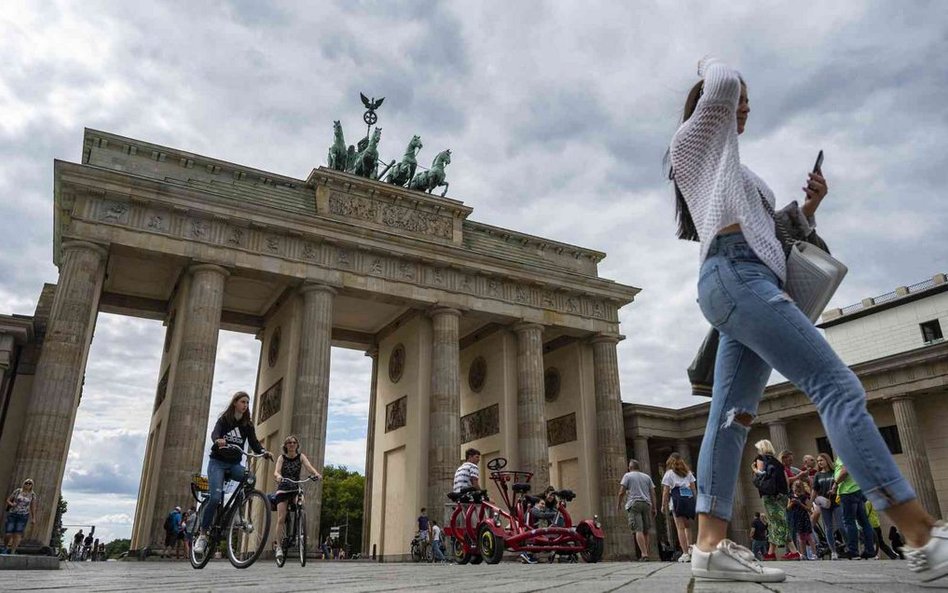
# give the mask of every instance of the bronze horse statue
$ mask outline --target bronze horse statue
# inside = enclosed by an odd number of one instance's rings
[[[353,174],[371,179],[375,179],[377,174],[378,154],[378,146],[381,134],[381,128],[376,127],[366,147],[354,154],[348,168],[347,172]]]
[[[449,184],[445,180],[445,166],[451,162],[451,150],[447,149],[438,154],[433,161],[431,169],[423,172],[414,177],[409,184],[409,188],[430,193],[437,187],[444,186],[444,190],[440,196],[444,197],[448,189]]]
[[[328,158],[328,168],[339,171],[346,171],[348,167],[348,155],[341,124],[339,120],[333,121],[334,141],[329,149]]]
[[[407,146],[402,161],[392,167],[385,181],[392,184],[404,187],[414,176],[417,166],[416,154],[423,146],[419,136],[415,134]]]

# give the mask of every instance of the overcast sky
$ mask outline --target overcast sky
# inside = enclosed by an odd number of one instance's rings
[[[941,2],[666,2],[386,2],[280,2],[266,9],[263,2],[8,2],[0,18],[0,275],[0,312],[31,314],[43,282],[57,281],[52,260],[52,159],[80,162],[83,127],[95,128],[303,179],[313,167],[324,164],[334,118],[342,121],[350,140],[362,132],[360,92],[387,99],[379,111],[383,159],[397,158],[415,132],[423,137],[422,165],[443,148],[451,148],[450,196],[474,208],[472,219],[607,252],[600,275],[644,289],[635,302],[620,313],[625,340],[619,351],[623,400],[675,407],[693,404],[684,373],[707,326],[696,307],[697,245],[675,240],[672,190],[663,179],[661,161],[701,56],[711,53],[738,67],[749,85],[751,115],[741,143],[742,160],[772,185],[780,203],[804,197],[800,189],[819,149],[823,149],[830,193],[817,215],[820,232],[851,270],[831,306],[843,306],[948,271],[944,185],[948,163],[948,18]],[[164,331],[160,323],[100,314],[64,483],[69,523],[95,523],[105,539],[129,534]],[[327,461],[362,470],[370,364],[360,353],[334,348]],[[212,417],[236,388],[252,391],[260,345],[250,336],[221,332]]]

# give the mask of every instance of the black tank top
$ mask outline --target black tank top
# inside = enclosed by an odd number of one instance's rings
[[[282,478],[299,481],[302,462],[302,457],[299,453],[295,458],[291,458],[284,454],[283,456],[283,463],[281,471]]]

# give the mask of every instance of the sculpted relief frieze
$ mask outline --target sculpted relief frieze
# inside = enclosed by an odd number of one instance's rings
[[[248,250],[270,256],[302,261],[332,269],[360,273],[366,275],[520,305],[618,323],[616,306],[600,298],[571,291],[566,287],[537,286],[512,279],[407,259],[366,249],[280,231],[271,227],[242,226],[223,219],[215,220],[187,210],[166,210],[143,204],[98,198],[84,211],[100,223],[123,226],[150,233],[156,233],[238,249]],[[356,217],[370,217],[373,211],[383,217],[386,206],[379,209],[368,199],[341,195],[349,202],[337,201],[333,211]],[[436,231],[445,236],[447,231]],[[426,213],[411,211],[420,215]]]
[[[372,199],[333,192],[329,194],[329,212],[333,215],[361,220],[397,229],[444,239],[451,239],[453,234],[453,219],[449,216],[436,214],[394,204],[382,203]]]

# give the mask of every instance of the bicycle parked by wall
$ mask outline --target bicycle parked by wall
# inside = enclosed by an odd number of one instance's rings
[[[305,566],[307,545],[305,499],[302,484],[309,482],[314,482],[318,480],[318,476],[311,476],[304,480],[295,480],[284,478],[282,483],[291,483],[297,486],[296,494],[288,502],[286,515],[284,523],[284,533],[281,542],[281,548],[283,553],[274,555],[277,566],[282,568],[285,564],[287,554],[292,547],[297,548],[301,566]]]
[[[235,568],[248,568],[258,559],[268,541],[271,521],[269,502],[265,495],[254,487],[256,478],[253,472],[248,468],[243,479],[238,482],[235,490],[225,504],[222,497],[221,503],[214,510],[205,503],[209,497],[208,477],[196,473],[192,478],[191,488],[192,494],[199,505],[193,538],[197,537],[204,512],[216,513],[206,535],[208,542],[204,552],[199,554],[192,545],[189,556],[192,567],[196,569],[204,568],[217,549],[220,542],[224,541],[227,557]],[[249,453],[231,445],[249,458],[260,458],[266,455]],[[225,484],[229,479],[229,475],[225,474]]]

